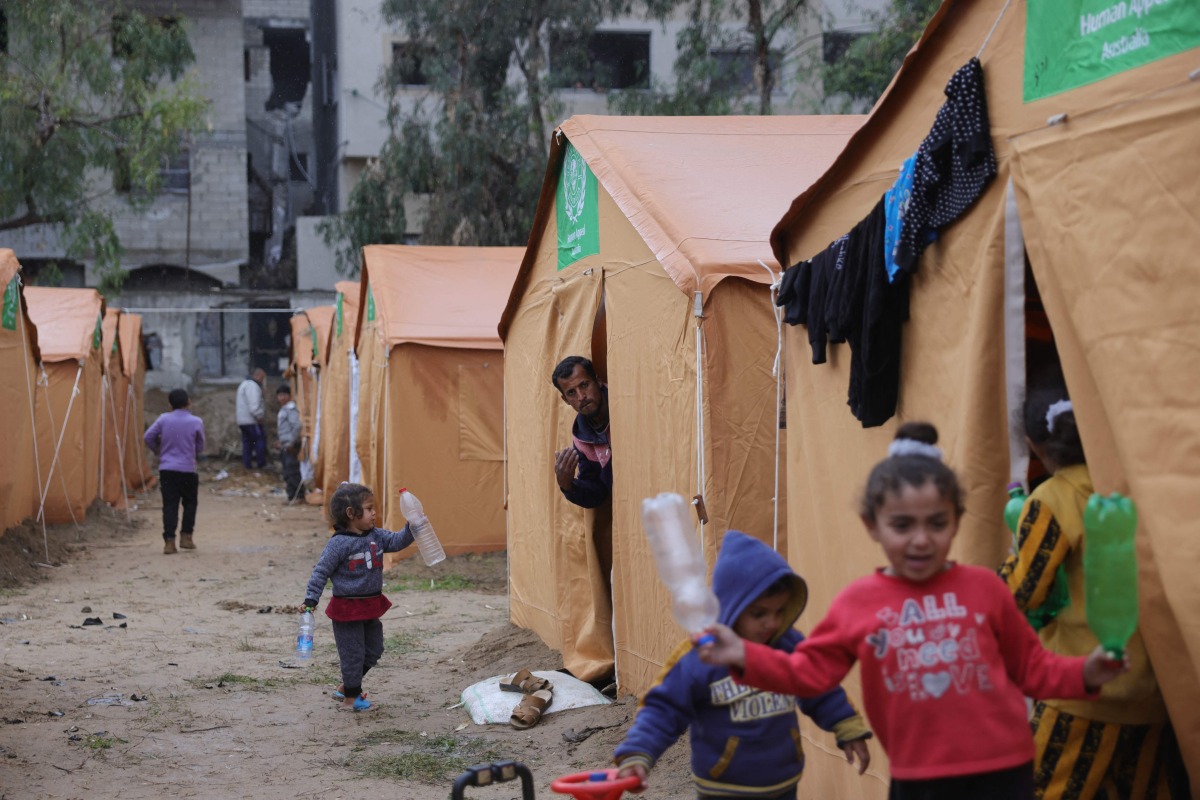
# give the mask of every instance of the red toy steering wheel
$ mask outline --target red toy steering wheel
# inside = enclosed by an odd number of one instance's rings
[[[642,785],[641,779],[635,775],[618,779],[618,769],[609,769],[599,771],[583,772],[561,777],[551,783],[551,790],[560,794],[570,794],[579,800],[618,800],[624,792],[639,789]]]

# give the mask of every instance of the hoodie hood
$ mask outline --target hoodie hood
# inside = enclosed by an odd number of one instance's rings
[[[807,586],[803,579],[793,571],[785,559],[767,545],[741,531],[729,530],[724,536],[713,573],[713,590],[720,603],[720,622],[732,628],[744,610],[772,584],[781,578],[786,578],[790,586],[790,596],[781,624],[772,641],[790,629],[807,604]]]

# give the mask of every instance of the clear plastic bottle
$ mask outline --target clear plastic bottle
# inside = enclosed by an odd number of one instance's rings
[[[399,498],[401,511],[410,526],[421,555],[427,566],[432,566],[446,559],[446,555],[437,537],[432,524],[424,514],[422,505],[418,498],[405,488],[400,488]]]
[[[296,654],[298,659],[307,660],[311,658],[313,647],[314,619],[312,612],[308,611],[304,611],[301,615],[296,647]]]
[[[690,633],[702,631],[717,620],[719,613],[719,603],[707,583],[707,566],[695,536],[687,502],[678,494],[664,493],[642,501],[642,522],[661,579],[673,596],[672,612],[677,622]]]

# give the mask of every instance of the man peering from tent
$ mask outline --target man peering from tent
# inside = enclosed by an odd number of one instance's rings
[[[572,431],[574,446],[555,452],[555,473],[558,486],[568,501],[585,508],[597,508],[610,499],[613,477],[609,431],[609,413],[607,387],[598,380],[592,363],[589,359],[578,356],[568,356],[557,365],[552,374],[552,382],[564,401],[577,412]]]
[[[260,469],[266,467],[266,439],[262,424],[265,412],[262,384],[265,379],[265,371],[261,368],[255,368],[247,378],[239,385],[236,396],[236,420],[242,435],[242,460],[244,468],[248,470],[254,465]]]

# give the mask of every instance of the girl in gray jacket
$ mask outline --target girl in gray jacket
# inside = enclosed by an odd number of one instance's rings
[[[381,617],[392,605],[383,593],[383,553],[399,551],[412,544],[414,539],[408,525],[398,533],[375,527],[375,498],[369,487],[343,482],[329,502],[329,518],[335,529],[311,575],[302,608],[309,612],[316,608],[328,580],[332,580],[332,598],[324,613],[332,620],[334,638],[338,650],[343,682],[333,696],[341,700],[343,710],[364,711],[372,707],[361,687],[363,676],[379,661],[384,649]]]

